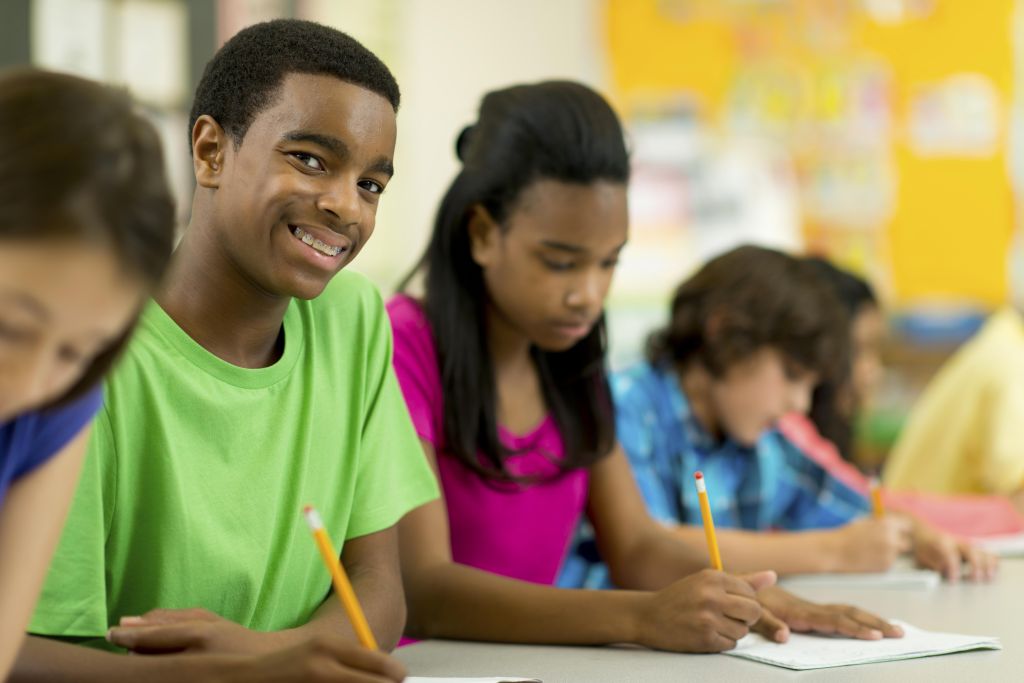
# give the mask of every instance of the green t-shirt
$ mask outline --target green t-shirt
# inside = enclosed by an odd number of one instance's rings
[[[98,417],[71,512],[29,630],[40,635],[99,638],[124,615],[138,615],[154,608],[203,607],[254,630],[277,630],[305,624],[330,591],[330,580],[301,512],[307,502],[316,506],[337,549],[347,540],[391,527],[408,511],[440,495],[406,410],[391,364],[391,333],[379,294],[362,276],[342,271],[315,301],[292,300],[284,319],[284,352],[278,363],[263,369],[243,369],[220,360],[192,340],[157,304],[150,302],[124,358],[107,383],[104,408]]]

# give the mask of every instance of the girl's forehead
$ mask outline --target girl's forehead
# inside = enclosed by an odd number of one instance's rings
[[[508,218],[508,227],[523,238],[538,240],[550,240],[593,248],[604,247],[612,250],[625,242],[628,232],[628,220],[625,185],[600,180],[589,184],[579,184],[550,180],[539,180],[524,189]]]

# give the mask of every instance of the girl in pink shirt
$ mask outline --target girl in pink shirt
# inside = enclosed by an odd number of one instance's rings
[[[514,642],[591,644],[625,642],[678,651],[718,651],[731,648],[752,627],[780,641],[788,637],[788,624],[866,638],[900,635],[896,627],[852,607],[813,605],[774,587],[770,571],[742,577],[706,570],[707,556],[688,547],[650,518],[614,434],[612,406],[605,374],[603,305],[619,253],[627,239],[626,185],[630,167],[619,120],[601,96],[578,83],[549,82],[490,92],[481,103],[478,122],[461,133],[456,149],[463,166],[441,202],[430,243],[420,265],[426,286],[422,302],[400,294],[390,302],[397,374],[426,455],[439,476],[444,497],[409,513],[399,525],[402,569],[409,612],[408,635]],[[587,591],[551,587],[583,512],[595,529],[600,549],[617,585],[633,590]]]

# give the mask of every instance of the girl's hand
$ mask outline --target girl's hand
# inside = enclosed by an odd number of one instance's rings
[[[639,643],[651,648],[683,652],[717,652],[733,648],[738,640],[747,634],[751,625],[761,619],[762,611],[755,591],[775,583],[775,572],[763,572],[740,576],[734,576],[718,571],[707,569],[675,582],[666,589],[647,595],[638,616],[639,632]]]
[[[138,654],[197,653],[263,653],[275,650],[282,645],[276,634],[251,630],[207,610],[197,609],[154,609],[141,616],[122,617],[120,624],[108,630],[107,641]]]
[[[967,563],[967,578],[974,581],[987,581],[993,579],[998,568],[998,558],[965,541],[919,523],[914,530],[914,554],[917,564],[925,568],[938,570],[945,579],[956,583],[961,577],[961,563]]]
[[[764,610],[764,616],[752,629],[764,637],[777,642],[784,642],[788,639],[789,631],[833,634],[867,640],[876,640],[886,637],[903,637],[902,629],[870,613],[848,605],[822,605],[804,600],[776,586],[761,589],[757,596]]]

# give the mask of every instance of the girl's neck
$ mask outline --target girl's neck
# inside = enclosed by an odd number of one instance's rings
[[[528,368],[533,368],[533,362],[530,352],[531,342],[523,333],[516,329],[499,313],[492,306],[488,306],[486,314],[486,333],[488,351],[496,377],[511,372],[518,372]]]
[[[713,378],[700,361],[692,361],[688,363],[675,366],[675,371],[680,387],[688,402],[692,413],[697,422],[710,434],[718,438],[720,431],[712,397]]]
[[[214,246],[214,242],[197,227],[190,225],[175,253],[162,287],[155,298],[164,310],[188,335],[212,354],[229,363],[243,368],[257,368],[269,366],[279,358],[283,349],[281,334],[284,314],[291,299],[266,293],[240,272],[238,266]]]

